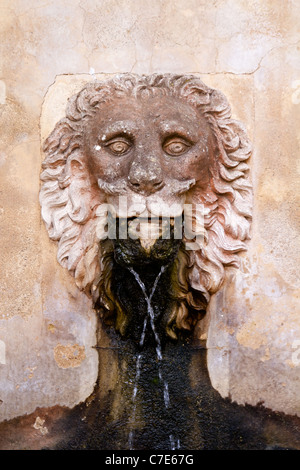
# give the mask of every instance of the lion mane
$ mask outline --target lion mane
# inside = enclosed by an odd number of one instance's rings
[[[118,301],[113,298],[110,282],[111,262],[109,256],[101,247],[96,228],[100,221],[96,210],[105,200],[105,194],[91,182],[85,163],[83,151],[84,122],[92,118],[101,104],[117,97],[132,96],[170,95],[186,101],[200,110],[209,124],[217,142],[216,164],[210,170],[211,179],[209,189],[195,192],[193,204],[203,204],[205,209],[204,222],[205,235],[203,244],[198,250],[180,251],[176,263],[177,287],[174,304],[167,323],[167,331],[172,338],[176,336],[175,330],[190,330],[200,316],[194,313],[203,313],[211,295],[219,289],[224,279],[226,266],[239,267],[239,253],[246,249],[246,240],[250,238],[250,230],[252,206],[252,192],[247,161],[251,154],[251,144],[241,123],[231,118],[231,108],[225,96],[219,91],[208,87],[199,78],[191,75],[158,74],[141,76],[130,74],[121,74],[105,81],[95,81],[88,84],[77,94],[69,99],[65,118],[59,121],[43,145],[45,159],[42,164],[40,199],[42,214],[50,239],[58,242],[57,258],[59,263],[74,276],[76,285],[90,297],[99,310],[113,316],[118,308]],[[117,328],[122,331],[122,325]]]

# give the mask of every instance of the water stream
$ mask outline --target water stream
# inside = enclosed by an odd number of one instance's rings
[[[145,285],[136,271],[132,268],[128,268],[141,288],[147,305],[147,314],[144,320],[143,328],[139,344],[140,344],[141,348],[144,344],[146,329],[149,319],[156,345],[156,353],[158,361],[158,373],[160,382],[163,384],[163,393],[165,408],[168,409],[170,405],[169,389],[168,382],[164,379],[161,367],[161,362],[163,358],[162,353],[161,342],[156,330],[154,321],[155,317],[154,311],[151,302],[161,276],[166,269],[166,266],[162,266],[161,269],[156,278],[149,296],[148,297]],[[131,419],[132,426],[134,424],[136,411],[136,398],[138,390],[138,385],[141,369],[142,354],[141,353],[137,355],[136,368],[136,372],[132,397],[133,405],[133,411]],[[169,437],[171,450],[179,449],[180,445],[179,440],[175,441],[172,433]],[[129,446],[130,450],[133,450],[133,444],[134,432],[132,429],[129,434]]]

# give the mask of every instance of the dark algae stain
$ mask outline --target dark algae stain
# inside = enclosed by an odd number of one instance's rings
[[[158,376],[156,355],[151,351],[146,351],[140,377],[137,395],[138,403],[134,426],[133,450],[168,450],[172,449],[191,450],[263,450],[300,449],[300,419],[266,409],[262,406],[239,405],[221,397],[211,385],[206,366],[206,348],[195,348],[186,342],[181,344],[169,344],[165,347],[162,371],[169,387],[169,408],[165,407],[163,388]],[[54,431],[62,435],[63,429],[66,437],[56,445],[54,449],[81,449],[124,450],[129,449],[130,420],[132,411],[132,386],[125,380],[120,390],[110,390],[99,398],[97,387],[89,404],[84,403],[69,411],[62,421],[57,423]],[[117,353],[122,364],[127,380],[135,375],[135,355],[121,348]],[[189,379],[191,361],[198,366],[193,369],[193,385]],[[116,399],[120,401],[114,416],[111,412]],[[101,377],[98,386],[101,387]],[[128,404],[122,409],[124,403]]]

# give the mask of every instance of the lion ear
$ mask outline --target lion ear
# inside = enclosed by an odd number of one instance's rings
[[[221,91],[213,89],[210,95],[210,99],[209,108],[213,109],[213,113],[216,119],[227,119],[231,118],[231,108],[227,99],[223,93]]]
[[[42,148],[46,157],[42,164],[42,168],[45,169],[55,168],[60,164],[65,163],[72,153],[81,146],[81,136],[80,129],[76,129],[76,126],[71,125],[71,123],[65,119],[63,119],[57,123],[54,129],[45,141]]]

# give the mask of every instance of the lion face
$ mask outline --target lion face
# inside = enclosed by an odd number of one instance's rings
[[[137,258],[143,257],[143,248],[153,252],[153,256],[158,255],[152,249],[157,239],[162,239],[162,232],[169,218],[173,219],[181,215],[188,195],[191,200],[192,188],[197,185],[197,190],[207,191],[210,181],[210,170],[213,164],[215,155],[213,151],[215,147],[214,136],[204,117],[196,108],[180,99],[165,97],[150,96],[143,99],[136,97],[114,99],[102,105],[93,117],[89,119],[85,126],[83,151],[84,159],[93,186],[98,186],[100,191],[106,194],[108,203],[118,219],[129,220],[128,242],[120,244],[124,250],[134,243],[138,251]],[[171,233],[160,245],[159,255],[162,258],[170,252],[170,241],[173,237]],[[141,243],[141,248],[138,243],[131,242],[132,217],[134,222],[139,224],[136,233]],[[168,229],[173,232],[172,226]]]
[[[120,215],[116,196],[126,194],[129,206],[134,213],[129,215],[140,215],[146,208],[149,213],[158,216],[164,216],[170,207],[174,213],[169,215],[175,216],[181,214],[186,192],[197,183],[198,188],[206,189],[210,182],[209,169],[213,165],[214,153],[214,138],[206,120],[197,109],[184,101],[166,96],[162,98],[154,96],[147,99],[135,98],[119,98],[103,104],[94,116],[88,121],[84,135],[84,154],[92,181],[99,185],[100,189],[108,193],[108,201],[114,205],[118,215]]]
[[[206,86],[199,78],[191,76],[161,75],[141,76],[125,74],[104,82],[94,82],[70,99],[65,118],[59,122],[44,144],[45,159],[41,176],[42,184],[40,196],[42,213],[50,238],[58,241],[58,261],[74,275],[77,286],[93,298],[95,307],[116,319],[117,328],[122,332],[126,326],[126,316],[112,286],[113,261],[118,261],[117,253],[125,253],[128,263],[162,261],[172,258],[175,266],[172,297],[173,302],[164,325],[171,336],[176,336],[175,330],[191,329],[197,320],[199,312],[204,312],[210,297],[221,286],[227,266],[238,266],[238,253],[246,248],[245,242],[249,237],[251,215],[252,189],[249,180],[249,168],[246,162],[250,155],[251,146],[243,126],[231,118],[230,106],[223,94]],[[186,252],[175,236],[176,220],[180,218],[185,204],[203,206],[203,244],[196,249]],[[134,220],[139,219],[138,235],[128,240],[117,236],[113,243],[103,242],[103,232],[109,218],[103,207],[108,205],[118,226],[126,225],[127,234],[136,228]],[[164,218],[171,218],[171,237],[164,237]],[[148,222],[154,220],[154,234],[149,239]]]

